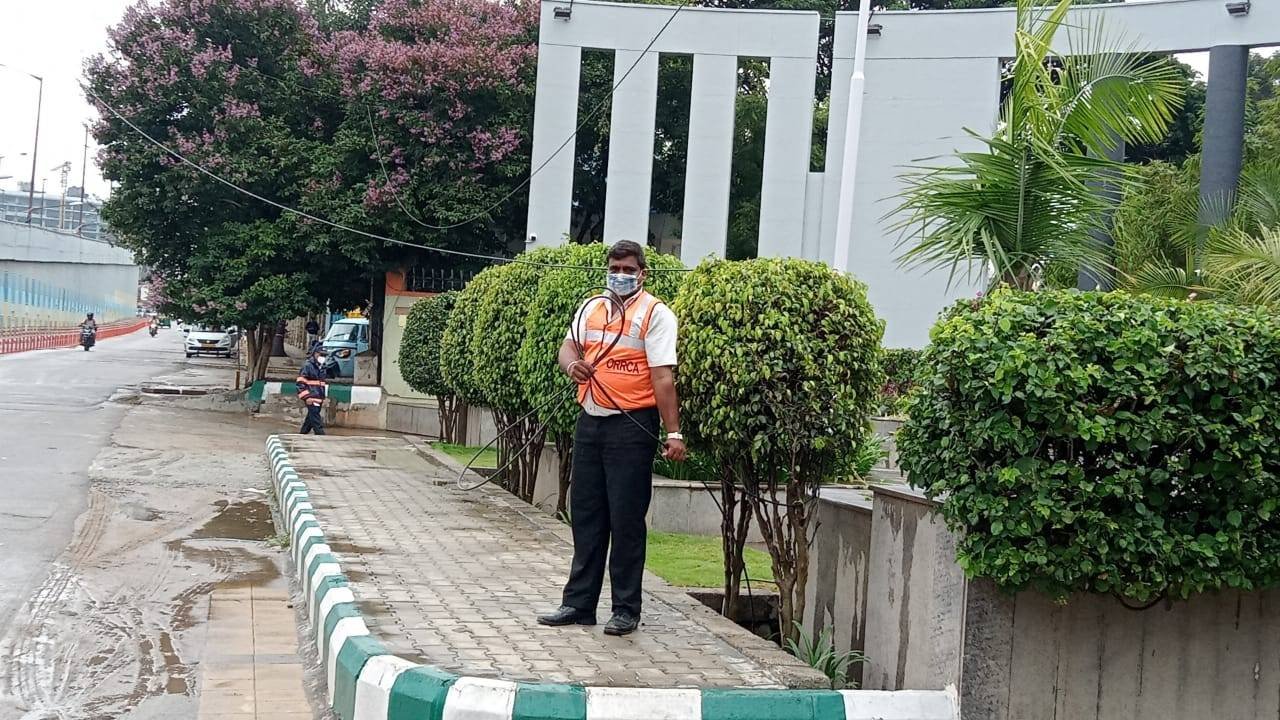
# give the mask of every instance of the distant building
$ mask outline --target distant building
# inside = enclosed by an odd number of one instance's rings
[[[29,193],[29,183],[20,181],[18,190],[0,189],[0,220],[27,224],[29,209],[31,224],[51,230],[80,235],[93,240],[110,241],[114,239],[100,218],[101,202],[91,196],[84,198],[83,215],[81,211],[81,192],[79,187],[69,187],[66,195],[38,190],[33,195]]]

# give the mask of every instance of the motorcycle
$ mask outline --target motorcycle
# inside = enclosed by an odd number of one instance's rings
[[[151,337],[156,337],[158,331],[158,327],[154,324],[149,327],[149,333]]]
[[[96,343],[96,330],[89,327],[85,327],[81,329],[80,338],[80,343],[86,352]]]

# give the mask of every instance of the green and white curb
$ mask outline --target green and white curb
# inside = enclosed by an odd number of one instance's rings
[[[327,399],[341,405],[379,405],[382,397],[382,388],[378,386],[357,386],[333,383],[329,385]],[[247,399],[252,402],[261,402],[272,396],[279,395],[295,396],[297,387],[294,382],[259,381],[254,382],[248,391]]]
[[[282,518],[286,521],[297,578],[305,593],[319,655],[326,671],[328,702],[340,720],[960,720],[955,690],[931,691],[668,689],[592,687],[545,683],[537,684],[458,676],[396,657],[371,635],[356,605],[352,591],[314,513],[305,482],[300,479],[279,436],[271,436],[266,443]]]

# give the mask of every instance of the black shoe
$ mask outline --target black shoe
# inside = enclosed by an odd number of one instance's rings
[[[597,621],[594,613],[564,605],[554,612],[537,617],[537,622],[542,625],[553,626],[562,626],[575,624],[580,625],[595,625]]]
[[[630,634],[636,630],[639,624],[639,618],[626,612],[615,612],[604,628],[604,633],[608,635],[619,636]]]

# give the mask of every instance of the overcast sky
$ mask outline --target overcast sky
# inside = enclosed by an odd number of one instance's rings
[[[50,195],[59,193],[59,173],[52,169],[68,160],[72,163],[69,185],[80,184],[84,136],[83,124],[94,112],[84,100],[77,83],[83,59],[106,48],[105,27],[116,23],[133,0],[5,0],[4,18],[0,25],[0,62],[10,67],[0,69],[0,168],[0,176],[11,175],[8,179],[0,177],[0,187],[15,188],[17,180],[31,177],[30,154],[33,136],[38,83],[21,70],[45,77],[39,148],[36,165],[36,190],[45,179]],[[108,187],[93,164],[94,149],[91,138],[86,186],[91,195],[106,196]],[[1203,73],[1207,68],[1207,54],[1182,57]]]

